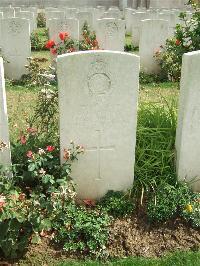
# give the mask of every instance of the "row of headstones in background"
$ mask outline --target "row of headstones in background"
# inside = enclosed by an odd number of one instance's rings
[[[6,19],[7,18],[12,18],[16,17],[17,18],[21,18],[28,19],[30,22],[30,32],[33,32],[37,27],[37,8],[31,7],[27,8],[13,7],[7,7],[1,8],[0,6],[0,19],[2,18]]]
[[[132,41],[134,45],[135,46],[139,46],[140,33],[141,21],[147,19],[160,19],[169,21],[169,37],[172,37],[175,29],[176,24],[181,23],[182,23],[179,17],[179,15],[181,11],[179,10],[149,10],[145,11],[139,10],[135,10],[128,8],[124,12],[126,24],[126,33],[132,35]],[[189,11],[186,13],[188,18],[189,19],[193,13]]]
[[[10,79],[20,79],[22,75],[27,72],[25,66],[28,62],[27,63],[27,58],[31,56],[30,30],[30,21],[26,19],[18,18],[9,18],[5,19],[0,19],[0,34],[1,38],[0,39],[1,53],[4,59],[5,71],[6,77]]]
[[[100,49],[108,50],[123,51],[124,51],[125,37],[125,21],[123,20],[110,18],[107,18],[103,19],[98,19],[96,22],[96,34]],[[83,37],[81,36],[82,32],[82,28],[85,21],[87,21],[90,26],[88,20],[83,20],[81,21],[75,18],[69,18],[67,19],[53,19],[49,20],[49,35],[50,39],[52,39],[57,42],[59,41],[58,33],[64,31],[68,32],[73,39],[79,40]]]
[[[75,18],[79,20],[79,25],[80,27],[79,32],[80,32],[85,21],[87,21],[90,26],[91,26],[92,30],[96,30],[96,23],[97,19],[104,18],[114,18],[121,19],[122,15],[121,11],[117,8],[112,7],[110,8],[106,11],[105,7],[101,6],[100,6],[96,8],[86,8],[82,9],[72,8],[63,8],[62,10],[50,8],[46,9],[45,10],[46,20],[47,18],[46,25],[48,29],[49,27],[49,20],[52,19],[62,19],[62,20],[70,18]]]
[[[125,190],[131,187],[134,180],[134,156],[136,137],[137,105],[139,81],[139,57],[126,53],[107,51],[88,51],[78,53],[66,54],[58,57],[57,64],[59,91],[60,125],[60,152],[61,161],[64,162],[64,152],[70,145],[71,140],[74,140],[76,144],[82,143],[85,148],[85,154],[81,156],[78,161],[73,164],[72,171],[72,177],[77,185],[77,190],[79,198],[85,198],[96,199],[102,197],[109,190]],[[200,78],[200,51],[184,54],[183,61],[178,124],[176,138],[177,162],[177,172],[179,179],[190,182],[194,178],[200,178],[200,166],[199,162],[200,154],[200,144],[199,139],[200,129],[199,125],[200,117],[200,110],[199,106],[200,96],[199,88]],[[8,124],[5,95],[5,86],[3,74],[3,64],[1,59],[0,64],[0,139],[9,144]],[[0,152],[0,164],[10,165],[10,149]],[[199,180],[191,185],[195,191],[200,191],[200,182]]]

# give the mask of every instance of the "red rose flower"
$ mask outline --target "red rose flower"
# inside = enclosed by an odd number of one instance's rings
[[[55,47],[55,42],[53,40],[49,40],[46,44],[46,48],[49,49],[51,49],[54,45]]]
[[[69,34],[66,32],[60,32],[59,34],[59,38],[63,41],[69,37]]]
[[[177,39],[175,43],[178,47],[181,43],[181,41]]]
[[[33,152],[30,150],[29,150],[26,155],[27,157],[32,159],[33,157]]]
[[[48,146],[47,146],[46,150],[49,152],[51,152],[55,150],[55,147],[50,145]]]

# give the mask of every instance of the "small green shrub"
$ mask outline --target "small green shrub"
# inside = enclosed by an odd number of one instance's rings
[[[56,215],[55,219],[54,227],[57,231],[55,239],[56,242],[62,244],[65,251],[72,253],[78,253],[83,255],[87,255],[97,257],[101,257],[105,255],[106,244],[108,237],[108,228],[110,220],[107,214],[98,210],[88,210],[84,207],[76,206],[72,204],[68,204],[63,206],[63,210]]]
[[[171,218],[176,214],[177,208],[177,197],[176,190],[174,186],[167,185],[163,185],[158,187],[156,193],[151,195],[152,196],[148,199],[147,206],[147,215],[150,221],[155,221],[160,222],[165,221]]]
[[[99,204],[103,210],[107,211],[106,212],[114,217],[122,217],[126,215],[130,215],[135,209],[135,204],[133,200],[128,195],[123,193],[124,192],[119,192],[109,191],[105,196],[99,203]]]
[[[44,13],[43,12],[39,12],[41,13],[38,13],[37,20],[37,27],[40,28],[45,28],[46,26],[46,18]]]
[[[139,75],[140,80],[140,84],[141,84],[145,85],[143,84],[157,83],[166,81],[167,79],[166,77],[162,75],[164,73],[156,74],[148,74],[144,72],[140,72],[140,77]]]
[[[133,44],[125,44],[124,49],[125,52],[130,52],[139,51],[139,48],[134,46]]]
[[[181,214],[184,219],[186,219],[186,221],[191,222],[192,226],[196,227],[200,227],[200,193],[194,193],[190,199],[188,199],[187,203],[183,206]]]
[[[156,189],[155,193],[151,193],[150,195],[151,195],[147,203],[147,214],[150,221],[152,221],[163,222],[168,220],[174,216],[177,215],[181,214],[182,210],[191,200],[193,196],[193,194],[191,190],[188,186],[187,184],[181,183],[177,183],[173,186],[172,186],[168,184],[164,183],[159,186]]]
[[[46,43],[48,40],[48,33],[47,29],[39,29],[38,31],[38,29],[33,32],[32,31],[31,38],[31,49],[35,51],[46,50],[46,46],[45,48]]]

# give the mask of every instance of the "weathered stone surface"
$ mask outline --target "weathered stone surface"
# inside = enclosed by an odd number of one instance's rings
[[[78,40],[79,38],[79,22],[77,19],[71,18],[67,18],[69,19],[53,19],[49,20],[49,38],[57,42],[61,41],[60,40],[59,37],[59,33],[62,32],[68,32],[72,38],[73,39]]]
[[[7,110],[6,96],[5,87],[4,73],[3,60],[4,59],[0,58],[0,165],[6,166],[10,166],[11,164],[10,144],[9,137],[8,121]],[[7,146],[7,148],[2,148],[1,150],[2,142],[6,144]]]
[[[188,53],[183,56],[183,62],[181,80],[180,99],[179,106],[178,121],[178,125],[176,135],[177,164],[177,173],[179,180],[190,182],[194,190],[200,192],[200,143],[199,139],[200,133],[200,104],[199,106],[200,98],[200,50],[195,52]]]
[[[114,19],[110,18],[106,18],[98,20],[97,25],[97,39],[99,43],[100,48],[106,50],[120,51],[124,51],[125,37],[125,21],[123,20]]]
[[[136,134],[137,108],[138,91],[139,83],[139,57],[126,53],[106,51],[89,51],[77,53],[67,54],[58,57],[57,61],[59,90],[60,130],[61,159],[64,163],[63,152],[70,144],[70,140],[74,140],[76,144],[82,144],[85,148],[85,152],[74,165],[72,173],[72,177],[77,185],[77,191],[80,198],[85,198],[96,199],[102,197],[109,190],[125,190],[131,187],[134,179],[134,161]]]
[[[79,22],[79,36],[80,40],[82,37],[82,33],[84,24],[86,23],[91,31],[92,29],[93,31],[93,14],[91,12],[87,11],[81,11],[77,13],[77,18]]]
[[[30,30],[31,34],[34,30],[36,30],[37,27],[36,18],[34,14],[35,13],[33,13],[29,11],[22,11],[18,12],[15,12],[15,17],[22,18],[26,19],[30,21]]]
[[[169,22],[164,20],[154,20],[146,19],[148,20],[143,20],[141,23],[141,34],[140,39],[139,50],[141,66],[142,71],[146,73],[152,74],[156,74],[159,73],[160,69],[158,62],[156,62],[155,54],[160,52],[159,51],[161,50],[160,46],[165,44],[166,40],[169,36]]]
[[[28,63],[26,58],[31,56],[30,31],[30,24],[28,20],[19,18],[11,18],[9,19],[2,19],[0,22],[1,26],[2,38],[2,54],[6,62],[4,66],[5,68],[5,74],[7,78],[14,79],[20,79],[22,75],[27,72],[25,66]]]
[[[139,46],[140,38],[140,33],[141,21],[146,19],[147,17],[147,13],[145,12],[134,12],[136,13],[132,13],[132,42],[135,47],[138,47]]]

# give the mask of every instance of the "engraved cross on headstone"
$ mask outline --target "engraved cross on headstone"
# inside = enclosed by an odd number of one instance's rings
[[[102,180],[102,156],[101,151],[114,151],[115,147],[113,146],[102,146],[101,143],[101,130],[96,130],[97,136],[97,146],[88,148],[87,147],[86,151],[91,151],[89,152],[97,151],[97,165],[98,163],[97,172],[97,177],[94,179],[98,180]]]

